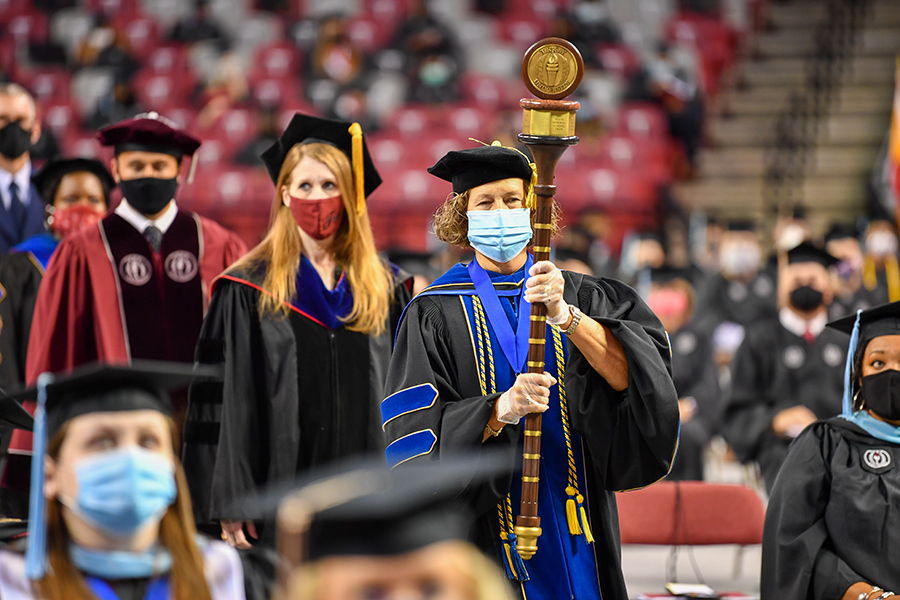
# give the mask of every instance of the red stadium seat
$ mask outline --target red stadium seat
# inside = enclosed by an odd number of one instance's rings
[[[71,76],[68,71],[60,67],[45,67],[34,69],[17,71],[17,80],[32,93],[38,102],[63,101],[68,100],[70,96]]]
[[[451,108],[448,111],[445,121],[452,129],[455,134],[463,139],[473,138],[480,139],[487,135],[490,130],[491,118],[490,113],[475,106],[460,106]]]
[[[378,169],[391,172],[402,168],[405,164],[406,148],[404,141],[394,138],[388,138],[374,135],[366,142],[372,159]]]
[[[419,138],[431,130],[434,125],[432,118],[432,114],[431,109],[414,106],[405,106],[393,112],[390,116],[387,123],[387,128],[396,132],[403,137],[412,138]]]
[[[40,119],[43,127],[49,128],[56,137],[59,138],[65,136],[68,132],[79,129],[81,119],[78,111],[74,104],[68,100],[62,101],[46,101],[40,103]]]
[[[289,42],[279,42],[259,48],[256,52],[256,56],[251,71],[251,79],[281,79],[289,77],[297,78],[299,71],[300,58],[298,48]]]
[[[464,73],[461,78],[461,87],[466,98],[472,101],[482,109],[490,111],[500,108],[507,104],[509,93],[509,85],[506,79],[470,73]]]
[[[580,180],[580,194],[578,198],[573,198],[576,210],[590,207],[603,207],[617,212],[632,213],[645,213],[654,210],[658,193],[653,183],[647,180],[641,171],[600,168],[574,171],[572,175]],[[556,179],[562,180],[559,172]]]
[[[36,9],[32,9],[27,12],[23,12],[9,18],[6,25],[6,32],[19,42],[46,42],[49,36],[49,19],[46,14]]]
[[[132,52],[138,57],[145,57],[158,47],[159,39],[158,23],[153,19],[142,16],[133,16],[124,12],[118,14],[114,20],[117,29],[127,38]]]
[[[662,140],[669,138],[669,126],[665,115],[661,108],[655,104],[643,102],[636,102],[623,105],[619,112],[619,124],[618,131],[624,133],[637,140]]]
[[[392,41],[395,25],[394,21],[372,17],[359,17],[347,22],[347,34],[351,42],[362,51],[369,52],[383,49]]]
[[[144,69],[133,78],[133,86],[136,97],[143,105],[163,114],[169,109],[182,106],[187,102],[187,91],[182,87],[183,83],[178,76],[171,74],[158,74]]]
[[[62,154],[66,156],[77,157],[96,158],[106,164],[112,155],[111,151],[101,146],[96,137],[96,132],[75,131],[66,134],[61,138],[60,143],[62,150]]]
[[[283,108],[305,104],[305,100],[302,97],[297,75],[288,77],[251,79],[250,90],[259,106],[272,107],[279,107]]]
[[[173,107],[166,110],[161,114],[165,117],[176,123],[181,128],[189,131],[193,129],[194,123],[198,112],[192,107]]]
[[[762,543],[765,510],[761,498],[754,490],[740,485],[715,484],[696,481],[674,482],[663,481],[639,490],[616,494],[621,540],[623,544],[684,545],[713,545],[724,544],[753,545]]]
[[[537,17],[518,14],[508,14],[501,17],[498,24],[501,39],[522,48],[527,48],[545,36],[547,29],[547,22]]]
[[[5,22],[13,17],[28,13],[31,9],[30,3],[20,0],[0,0],[0,21]]]
[[[604,70],[615,74],[626,80],[639,69],[641,62],[631,49],[623,44],[601,44],[595,50],[596,56]]]
[[[165,45],[157,47],[151,51],[145,62],[146,68],[157,74],[171,74],[181,76],[190,71],[190,64],[188,54],[188,47],[180,45]]]
[[[396,23],[408,16],[413,5],[413,0],[364,0],[363,4],[365,14],[369,15],[379,20],[389,22]]]

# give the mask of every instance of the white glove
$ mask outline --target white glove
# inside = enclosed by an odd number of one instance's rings
[[[570,315],[567,303],[563,300],[563,293],[565,282],[560,270],[551,261],[541,261],[534,264],[529,271],[530,277],[526,280],[525,299],[532,304],[543,303],[547,310],[547,322],[552,325],[559,325],[565,323]]]
[[[499,397],[497,401],[497,417],[499,421],[509,424],[517,424],[521,418],[531,413],[541,413],[547,410],[549,406],[550,387],[556,384],[556,379],[545,371],[543,374],[535,373],[523,373],[518,375],[513,386]]]

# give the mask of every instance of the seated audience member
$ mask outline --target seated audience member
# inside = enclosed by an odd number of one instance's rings
[[[837,281],[835,299],[830,308],[829,313],[830,318],[836,319],[849,314],[888,302],[887,287],[877,285],[870,291],[863,283],[864,254],[858,238],[858,233],[854,225],[835,223],[825,235],[825,249],[840,261],[836,267],[837,273]]]
[[[495,471],[489,461],[475,459],[477,463],[458,464],[453,469],[428,467],[389,472],[379,463],[353,465],[313,481],[281,502],[279,512],[281,551],[287,565],[276,600],[352,600],[367,599],[392,600],[513,600],[511,590],[500,569],[467,540],[471,516],[454,497],[461,479],[482,481]],[[291,559],[298,556],[306,557],[302,563]]]
[[[898,251],[900,251],[900,242],[898,242],[897,227],[893,220],[886,217],[877,217],[872,219],[864,234],[864,244],[866,252],[863,265],[863,284],[869,291],[876,292],[881,288],[891,302],[900,300],[900,266],[898,266]]]
[[[679,446],[673,466],[667,478],[671,480],[703,480],[703,450],[717,431],[718,406],[720,398],[718,369],[714,360],[711,341],[708,336],[692,324],[694,296],[693,289],[684,271],[670,268],[662,268],[651,271],[652,288],[647,303],[660,320],[668,333],[671,342],[673,378],[678,395],[681,424]]]
[[[847,345],[842,335],[826,329],[827,309],[833,298],[829,270],[837,262],[835,258],[809,243],[803,243],[787,253],[786,264],[780,274],[780,309],[776,319],[758,321],[746,329],[746,336],[735,357],[732,367],[732,388],[723,405],[723,434],[742,462],[758,461],[767,486],[771,487],[786,455],[790,442],[814,421],[840,414],[841,384],[840,366]]]
[[[720,323],[728,321],[738,324],[745,328],[753,325],[762,319],[776,316],[776,284],[771,275],[761,270],[761,248],[755,224],[749,221],[732,221],[723,233],[719,244],[718,261],[720,272],[710,276],[698,292],[697,309],[697,325],[706,332],[713,332]]]
[[[35,448],[42,458],[33,469],[29,531],[25,555],[11,550],[0,551],[0,597],[9,598],[55,600],[134,598],[170,598],[174,600],[245,600],[241,560],[237,552],[221,541],[198,538],[192,517],[186,480],[177,457],[176,433],[168,390],[188,383],[194,369],[189,365],[145,363],[133,366],[87,366],[60,377],[46,376],[16,399],[38,399],[35,423]]]
[[[406,59],[406,73],[411,87],[410,101],[426,103],[444,103],[456,99],[458,95],[458,79],[464,68],[461,52],[452,30],[433,15],[425,0],[416,0],[411,8],[409,17],[399,26],[394,45]]]
[[[843,600],[884,600],[900,588],[900,570],[897,563],[900,521],[900,469],[896,466],[900,458],[900,303],[896,302],[872,308],[828,324],[831,328],[851,335],[844,377],[843,409],[841,415],[813,423],[794,441],[773,488],[768,506],[763,542],[761,600],[780,600],[788,598],[825,598]]]

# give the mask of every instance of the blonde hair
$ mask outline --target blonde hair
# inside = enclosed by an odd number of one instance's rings
[[[187,481],[175,449],[176,429],[174,422],[167,418],[173,447],[177,496],[161,520],[159,538],[161,546],[168,550],[173,559],[170,575],[170,595],[173,600],[213,600],[206,580],[203,557],[195,541],[197,533],[192,514]],[[50,568],[44,578],[33,585],[42,600],[96,600],[83,575],[71,562],[68,551],[70,536],[62,517],[61,504],[57,499],[47,503],[47,543]],[[48,454],[53,460],[57,460],[69,426],[64,425],[48,446]]]
[[[332,250],[335,260],[343,270],[352,291],[353,303],[351,313],[342,319],[350,330],[378,336],[385,330],[393,288],[393,275],[389,267],[377,254],[368,214],[357,212],[353,176],[347,156],[335,147],[322,143],[296,144],[286,156],[278,176],[271,212],[269,229],[264,239],[227,271],[254,270],[264,265],[266,272],[258,308],[260,316],[288,316],[290,304],[297,292],[297,274],[303,249],[298,227],[288,206],[284,204],[281,189],[291,186],[293,171],[303,158],[309,157],[325,164],[335,176],[345,210],[345,216],[335,236]]]
[[[448,244],[466,248],[471,248],[468,238],[468,203],[471,189],[460,193],[451,193],[434,214],[434,231],[439,240]],[[560,207],[553,199],[551,209],[551,237],[555,237],[559,232],[559,222],[561,215]],[[536,211],[531,209],[531,218],[532,228],[534,227]],[[522,179],[527,196],[529,182]]]
[[[455,563],[459,573],[468,579],[473,591],[473,600],[513,600],[514,596],[510,588],[510,584],[499,567],[472,544],[464,541],[451,540],[439,543],[448,549],[448,560]],[[319,590],[321,586],[322,570],[316,561],[302,566],[289,575],[285,591],[276,585],[272,600],[318,600]]]

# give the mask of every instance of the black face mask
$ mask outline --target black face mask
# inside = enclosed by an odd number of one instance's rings
[[[862,378],[860,394],[865,403],[865,407],[885,419],[895,421],[900,419],[900,371],[890,369],[871,375]]]
[[[807,312],[813,311],[823,304],[823,293],[808,285],[803,285],[791,291],[789,297],[791,304],[800,311]]]
[[[0,153],[9,160],[13,160],[19,157],[31,148],[31,131],[24,129],[16,122],[11,122],[0,130]]]
[[[178,185],[176,178],[166,179],[148,177],[139,179],[121,180],[118,184],[124,198],[140,213],[147,216],[154,215],[162,211],[169,201],[173,199]]]

